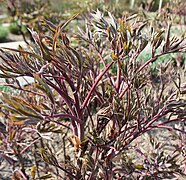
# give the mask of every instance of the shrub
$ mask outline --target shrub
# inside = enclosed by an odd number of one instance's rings
[[[8,32],[7,28],[4,27],[0,25],[0,42],[5,42],[6,41],[8,36]]]
[[[131,178],[135,179],[162,178],[167,178],[174,175],[174,173],[183,174],[181,168],[175,165],[176,156],[171,158],[161,153],[156,152],[156,158],[147,157],[142,150],[132,144],[146,133],[155,129],[176,130],[182,134],[186,131],[174,125],[175,122],[185,122],[185,108],[186,102],[184,96],[186,91],[182,81],[181,75],[177,73],[170,63],[160,64],[158,73],[152,78],[152,69],[149,65],[165,54],[185,52],[185,37],[170,37],[170,24],[165,31],[161,30],[157,32],[151,27],[151,31],[143,31],[150,28],[148,22],[137,19],[134,15],[117,20],[108,12],[109,19],[105,19],[100,11],[92,14],[92,19],[78,35],[73,35],[79,45],[74,47],[71,42],[72,36],[65,33],[63,29],[76,17],[74,16],[67,21],[56,26],[47,20],[41,23],[51,31],[50,35],[30,30],[35,43],[30,45],[28,49],[22,49],[18,50],[7,48],[11,53],[1,49],[1,58],[3,62],[0,66],[1,71],[1,77],[6,79],[8,87],[18,90],[14,92],[2,93],[1,111],[4,118],[3,126],[7,126],[2,133],[2,146],[1,157],[14,166],[18,162],[18,169],[14,171],[14,179],[17,173],[25,178],[29,176],[41,179],[45,177],[52,178],[87,179],[106,179],[111,178],[116,179]],[[151,55],[146,62],[136,60],[148,43],[151,43]],[[34,78],[35,82],[22,87],[16,77],[27,76]],[[140,155],[142,162],[132,161],[128,154],[132,149]],[[27,171],[25,158],[33,157],[31,163],[31,172]],[[158,146],[152,142],[158,152]],[[179,154],[183,146],[180,145]],[[162,50],[157,52],[158,47]]]

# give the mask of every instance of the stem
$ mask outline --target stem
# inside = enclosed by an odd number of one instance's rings
[[[45,79],[48,85],[50,86],[58,92],[61,96],[65,102],[70,111],[71,114],[75,117],[76,115],[74,111],[73,112],[72,104],[74,104],[73,99],[72,99],[57,86],[47,79]],[[78,128],[76,122],[76,120],[75,122],[73,118],[72,121],[72,130],[75,135],[78,136]]]
[[[104,65],[104,68],[106,68],[106,64],[104,59],[99,51],[99,50],[96,49],[100,58]],[[108,77],[110,81],[110,84],[113,86],[111,87],[115,87],[112,80],[110,75],[108,71],[107,73]]]
[[[127,84],[124,90],[120,93],[119,98],[122,98],[127,91],[129,87],[129,84]]]
[[[131,90],[129,85],[128,88],[128,92],[127,103],[128,115],[127,113],[128,119],[131,113],[131,96],[130,98],[131,94]]]
[[[34,144],[39,140],[42,138],[40,137],[36,139],[23,149],[20,153],[21,154],[25,152],[26,150],[30,148],[32,144]]]
[[[163,122],[153,125],[153,126],[157,126],[156,127],[162,126],[168,123],[180,121],[183,119],[183,121],[186,117],[185,115],[184,117],[180,118],[176,118]]]
[[[58,114],[54,114],[47,116],[43,115],[47,118],[68,118],[73,120],[76,121],[81,124],[82,122],[82,120],[77,118],[77,117],[74,116],[69,114],[60,113]]]
[[[66,125],[62,123],[55,120],[53,120],[49,119],[51,118],[47,119],[47,117],[43,119],[44,120],[42,121],[53,122],[64,127],[68,129],[69,129],[71,128]]]
[[[120,64],[120,60],[118,60],[117,63],[117,73],[116,86],[116,91],[119,93],[120,86],[121,82],[121,71]]]
[[[180,51],[180,47],[178,50],[178,48],[173,51],[175,52],[170,51],[166,52],[162,52],[151,58],[139,68],[133,78],[142,70],[148,65],[158,59],[158,57],[160,57],[164,55],[173,53],[178,52],[180,52],[179,49]]]
[[[69,77],[69,76],[66,75],[66,73],[63,73],[64,76],[66,81],[69,85],[73,93],[74,98],[75,102],[74,101],[75,110],[77,118],[76,117],[75,123],[72,123],[72,127],[73,125],[74,129],[77,129],[77,131],[75,135],[79,135],[78,136],[81,141],[84,139],[84,126],[83,115],[82,111],[80,107],[79,99],[80,99],[78,95],[78,90],[77,92],[73,82]],[[77,120],[78,118],[78,122]]]
[[[151,58],[140,67],[137,71],[133,78],[141,71],[148,65],[156,60],[158,57],[164,55],[162,53],[156,56]]]
[[[96,87],[99,82],[103,76],[113,64],[115,62],[113,61],[111,62],[110,62],[98,77],[97,79],[91,88],[88,94],[83,103],[81,107],[82,110],[83,108],[84,110],[85,106],[87,106],[92,94]]]
[[[75,115],[73,109],[72,110],[72,105],[71,105],[73,102],[73,100],[62,91],[61,90],[61,89],[57,87],[57,86],[47,79],[45,79],[48,85],[50,86],[58,92],[61,96],[65,102],[69,109],[72,115]]]
[[[63,171],[67,174],[69,175],[67,176],[75,179],[77,179],[76,176],[73,175],[72,172],[70,172],[61,166],[57,164],[55,164],[55,166]],[[54,165],[47,162],[45,162],[49,165],[53,165],[54,167]]]
[[[138,89],[136,89],[137,101],[137,105],[139,110],[137,118],[137,129],[140,130],[141,129],[140,118],[140,106],[141,106],[139,94]]]
[[[155,115],[144,127],[144,129],[146,129],[158,119],[163,116],[163,115],[168,113],[169,111],[168,109],[166,112],[165,107],[163,107],[158,114]]]
[[[152,62],[153,62],[159,57],[165,54],[166,53],[161,53],[157,55],[156,56],[151,58],[139,68],[135,74],[132,79],[134,79],[139,72],[141,71],[148,65]],[[129,87],[129,83],[124,90],[124,91],[120,93],[119,97],[122,98],[127,90],[128,90],[130,86]]]

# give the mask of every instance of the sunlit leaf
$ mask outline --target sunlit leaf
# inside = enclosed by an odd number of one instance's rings
[[[37,168],[36,166],[32,166],[30,172],[32,178],[35,179]]]
[[[11,141],[15,138],[16,134],[16,130],[14,130],[10,132],[9,137],[10,141]]]

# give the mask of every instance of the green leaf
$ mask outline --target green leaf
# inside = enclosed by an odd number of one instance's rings
[[[145,169],[143,165],[137,164],[135,166],[136,169]]]

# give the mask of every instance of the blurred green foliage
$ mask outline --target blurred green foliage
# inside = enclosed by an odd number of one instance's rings
[[[83,12],[92,10],[96,10],[97,8],[103,11],[109,11],[113,13],[115,13],[115,15],[122,15],[124,11],[125,12],[135,12],[139,11],[140,8],[147,11],[153,11],[151,12],[157,11],[160,5],[160,0],[93,0],[95,1],[89,0],[70,0],[72,1],[64,0],[62,1],[58,0],[54,0],[52,1],[51,2],[52,8],[56,11],[68,14],[79,12]],[[162,7],[166,6],[168,2],[169,3],[173,1],[169,0],[163,0],[161,6]]]
[[[19,35],[22,33],[20,32],[26,33],[27,30],[25,26],[21,25],[23,26],[19,26],[18,22],[14,21],[16,22],[12,22],[9,27],[9,30],[12,34]]]
[[[9,88],[5,86],[0,85],[0,92],[4,91],[2,92],[8,92],[9,90]]]
[[[0,42],[5,42],[7,40],[8,34],[9,32],[7,28],[2,26],[1,24],[0,27]]]

